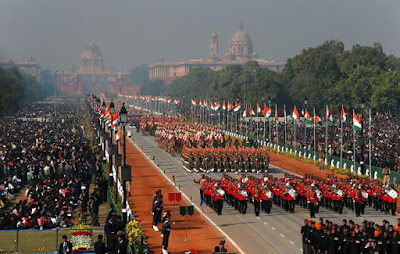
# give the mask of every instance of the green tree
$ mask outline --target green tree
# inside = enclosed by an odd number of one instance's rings
[[[132,84],[143,84],[149,81],[149,69],[148,65],[141,65],[139,66],[134,68],[129,71],[130,75],[130,80]]]

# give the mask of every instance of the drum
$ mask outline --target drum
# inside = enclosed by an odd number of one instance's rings
[[[288,192],[291,197],[296,198],[298,194],[296,190],[292,188],[292,190],[291,188]]]
[[[221,188],[217,190],[218,194],[222,196],[222,198],[225,194],[225,191]]]

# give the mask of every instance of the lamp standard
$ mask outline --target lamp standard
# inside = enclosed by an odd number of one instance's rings
[[[270,118],[272,117],[269,117],[268,120],[269,135],[268,139],[270,150],[271,148],[272,143],[271,138],[271,123]],[[272,113],[271,104],[271,98],[269,95],[268,100],[268,106],[270,109]]]
[[[362,174],[366,173],[364,171],[365,168],[364,167],[364,143],[365,145],[364,138],[364,115],[365,103],[365,99],[366,98],[362,97],[361,102],[361,129],[360,136],[361,134],[360,141],[361,151],[360,158],[361,174]]]
[[[124,159],[123,164],[123,170],[125,170],[127,169],[126,164],[126,139],[125,126],[128,120],[127,119],[127,110],[125,106],[125,104],[124,103],[120,111],[120,121],[123,127],[123,134],[124,140],[123,155]],[[126,222],[127,222],[127,218],[126,201],[126,181],[124,178],[122,182],[123,192],[123,200],[122,213],[123,221]]]
[[[109,171],[110,173],[113,172],[112,167],[113,161],[112,159],[114,151],[113,146],[113,131],[111,126],[110,133],[110,147],[109,152],[110,150],[109,167]],[[115,112],[115,106],[112,100],[109,107],[111,116],[111,123],[113,120],[113,115]],[[115,189],[116,193],[115,194],[115,200],[117,200],[118,191],[117,182],[116,180]],[[116,173],[117,175],[117,171],[116,169]],[[117,176],[116,174],[116,178],[117,180]]]
[[[306,126],[307,128],[306,123],[307,109],[308,99],[306,96],[304,99],[305,110],[304,115],[304,140],[303,138],[304,142],[304,154],[306,154],[307,148],[306,140],[307,131]]]

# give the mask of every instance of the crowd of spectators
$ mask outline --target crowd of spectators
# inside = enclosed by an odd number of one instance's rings
[[[57,111],[58,121],[42,121],[36,118],[22,120],[21,116],[30,115],[42,116],[52,110],[47,104],[39,104],[31,106],[19,113],[18,117],[10,118],[0,121],[0,179],[1,185],[0,206],[0,229],[18,229],[35,228],[42,229],[58,227],[68,227],[73,224],[78,213],[87,214],[98,206],[105,199],[103,193],[96,188],[90,195],[89,188],[94,176],[99,173],[100,164],[90,149],[90,142],[83,136],[83,129],[74,115],[76,106],[72,103],[66,103]],[[11,207],[7,207],[8,203],[15,198],[15,194],[21,189],[24,183],[28,185],[21,194],[22,198]]]
[[[362,153],[360,143],[361,132],[357,132],[356,137],[356,153],[355,158],[357,162],[361,162],[361,153],[365,163],[369,164],[369,147],[368,140],[371,139],[371,164],[380,168],[388,167],[392,170],[400,172],[400,117],[387,114],[376,114],[372,116],[372,127],[369,131],[369,122],[368,117],[364,115],[364,130],[363,134],[364,138],[364,149]],[[286,127],[286,136],[287,144],[303,148],[306,147],[308,151],[314,151],[314,134],[312,125],[307,125],[306,142],[304,145],[304,121],[296,121],[296,142],[294,142],[294,129],[293,122],[290,117]],[[340,123],[336,115],[336,123],[328,125],[328,155],[340,157],[340,152],[341,144],[340,140],[341,136]],[[353,147],[354,141],[352,117],[347,113],[347,124],[343,124],[343,158],[351,160],[354,158]],[[246,125],[248,129],[248,133],[257,136],[257,128],[259,138],[264,140],[264,122],[254,122],[251,124],[241,121],[240,125],[242,133],[246,133]],[[325,140],[326,134],[325,121],[323,124],[316,126],[316,152],[321,152],[325,155]],[[279,122],[278,131],[277,130],[275,121],[271,120],[271,139],[284,144],[285,136],[284,122]],[[265,139],[269,138],[268,122],[266,122]],[[232,128],[236,128],[234,124]]]

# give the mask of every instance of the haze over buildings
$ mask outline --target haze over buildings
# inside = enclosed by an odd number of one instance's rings
[[[105,70],[124,71],[144,63],[152,64],[158,56],[162,56],[169,61],[180,61],[195,58],[206,59],[209,55],[209,36],[212,31],[217,31],[220,52],[229,52],[229,41],[242,20],[246,31],[250,34],[259,56],[277,61],[283,61],[301,52],[303,48],[317,45],[329,39],[341,39],[348,48],[355,43],[371,45],[375,42],[380,42],[387,53],[400,56],[400,34],[398,32],[400,1],[396,0],[377,1],[373,0],[341,0],[331,1],[309,0],[251,0],[247,1],[233,0],[204,0],[200,1],[164,0],[123,0],[118,2],[103,0],[91,0],[81,1],[22,0],[18,1],[2,1],[0,11],[0,55],[8,59],[16,60],[25,60],[31,55],[44,68],[63,70],[79,69],[81,51],[91,42],[95,43],[103,53]]]

